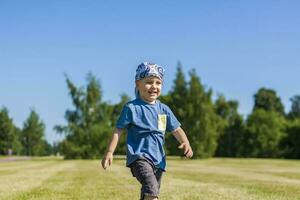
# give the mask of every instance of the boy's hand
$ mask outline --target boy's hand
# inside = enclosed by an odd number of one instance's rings
[[[107,152],[104,156],[102,160],[101,164],[103,168],[104,169],[105,169],[111,165],[113,160],[113,153],[111,152]]]
[[[187,158],[191,158],[193,156],[193,152],[191,147],[190,144],[186,143],[183,143],[177,148],[182,149],[183,149],[184,153],[184,154]]]

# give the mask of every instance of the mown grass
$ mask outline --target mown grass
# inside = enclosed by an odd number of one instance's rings
[[[197,160],[173,159],[168,160],[167,172],[163,177],[160,199],[173,200],[261,200],[293,200],[300,199],[300,161],[263,159],[229,159],[213,158],[215,159]],[[140,185],[131,175],[129,169],[125,167],[125,159],[119,159],[115,160],[111,168],[105,171],[100,168],[100,161],[92,160],[76,160],[66,161],[59,159],[52,158],[48,159],[38,159],[8,162],[0,162],[0,200],[26,200],[30,199],[43,200],[57,200],[61,199],[76,200],[133,200],[139,198]]]

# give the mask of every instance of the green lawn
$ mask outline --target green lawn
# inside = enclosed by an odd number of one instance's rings
[[[208,200],[280,200],[289,200],[300,199],[300,161],[283,160],[253,159],[220,159],[190,160],[172,159],[168,161],[167,173],[163,175],[160,199],[171,200],[191,200],[195,199]],[[100,168],[99,161],[84,160],[70,161],[65,161],[58,159],[51,158],[49,159],[38,159],[8,162],[0,161],[0,200],[26,200],[30,199],[43,200],[47,200],[51,199],[56,200],[62,199],[75,200],[104,200],[108,199],[117,200],[133,200],[139,198],[140,185],[131,175],[129,169],[124,166],[125,160],[121,159],[115,160],[112,167],[105,171]]]

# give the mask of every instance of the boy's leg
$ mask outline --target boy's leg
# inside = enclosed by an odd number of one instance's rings
[[[155,175],[159,186],[159,190],[161,185],[161,180],[163,172],[161,169],[156,169],[155,171]]]
[[[163,171],[159,169],[154,169],[154,173],[158,184],[158,188],[160,189],[161,181],[161,179]],[[158,198],[154,196],[143,196],[145,197],[141,197],[141,199],[146,200],[158,200]]]
[[[153,167],[148,161],[144,160],[141,159],[136,161],[131,165],[131,169],[132,173],[142,185],[141,192],[141,199],[152,199],[150,200],[158,199],[160,185],[160,181],[161,175],[155,173],[156,171]]]

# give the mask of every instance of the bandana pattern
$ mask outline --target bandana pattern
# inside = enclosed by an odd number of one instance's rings
[[[140,64],[137,69],[136,72],[135,80],[140,80],[147,77],[151,76],[155,76],[162,80],[163,82],[164,72],[164,68],[156,64],[148,63],[149,62],[145,62],[141,64]]]

